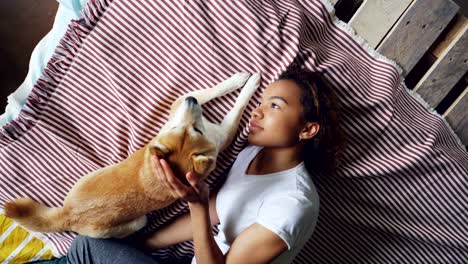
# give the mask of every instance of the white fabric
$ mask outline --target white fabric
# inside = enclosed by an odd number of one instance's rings
[[[245,173],[250,163],[262,148],[257,146],[249,146],[239,154],[231,170],[225,183],[220,190],[216,199],[216,208],[220,222],[218,234],[215,239],[222,252],[226,254],[236,237],[244,230],[253,224],[258,223],[275,233],[287,243],[288,249],[275,259],[272,263],[290,263],[312,234],[318,217],[319,207],[319,198],[313,183],[303,164],[287,170],[275,173],[263,175],[249,175]],[[196,263],[195,256],[191,263]]]
[[[76,17],[81,17],[81,10],[86,4],[89,0],[57,0],[59,3],[65,7],[70,11],[74,12]]]
[[[47,63],[50,59],[61,38],[62,38],[66,31],[71,20],[81,18],[81,10],[89,0],[59,0],[60,4],[58,8],[52,29],[41,40],[34,49],[31,55],[29,66],[29,70],[25,79],[15,92],[8,96],[8,103],[5,110],[5,113],[0,116],[0,127],[17,117],[34,85],[41,75]]]

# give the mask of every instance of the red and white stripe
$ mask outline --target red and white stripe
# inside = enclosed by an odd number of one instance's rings
[[[429,112],[407,93],[397,69],[391,64],[370,54],[346,30],[336,25],[321,1],[214,1],[210,2],[118,0],[91,0],[84,12],[84,19],[72,23],[18,118],[0,130],[0,204],[24,195],[51,206],[60,206],[66,194],[80,177],[101,167],[121,161],[154,137],[167,119],[170,104],[175,98],[189,91],[213,86],[238,71],[262,72],[262,89],[274,80],[295,60],[315,71],[323,72],[338,94],[343,121],[341,127],[348,140],[341,167],[337,174],[316,182],[321,199],[321,210],[316,232],[296,258],[295,263],[327,262],[402,263],[426,262],[437,263],[460,263],[466,260],[466,180],[468,173],[468,156],[441,118]],[[213,186],[222,182],[226,172],[245,143],[248,117],[259,97],[259,91],[248,107],[241,121],[241,133],[228,150],[220,154],[218,167],[208,181]],[[150,214],[150,223],[143,232],[150,232],[188,209],[183,202]],[[211,120],[219,122],[235,102],[237,92],[204,105],[205,115]],[[193,253],[191,243],[187,242],[158,252],[162,257],[182,259]],[[46,234],[61,255],[67,250],[75,234]]]

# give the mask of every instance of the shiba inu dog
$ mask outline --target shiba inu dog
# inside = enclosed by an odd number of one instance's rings
[[[236,134],[240,119],[246,105],[260,84],[260,74],[239,73],[212,88],[195,91],[179,98],[172,104],[168,121],[148,144],[119,163],[102,168],[82,177],[69,192],[60,208],[47,207],[28,198],[21,198],[5,204],[5,214],[29,230],[40,232],[54,232],[73,231],[83,235],[98,238],[116,237],[121,238],[129,235],[144,227],[147,221],[146,213],[168,206],[175,201],[166,188],[153,173],[152,156],[156,155],[167,160],[174,172],[181,180],[185,180],[185,173],[192,171],[205,178],[214,169],[218,153],[228,146]],[[220,124],[211,123],[203,117],[201,105],[223,95],[243,87],[235,104]]]

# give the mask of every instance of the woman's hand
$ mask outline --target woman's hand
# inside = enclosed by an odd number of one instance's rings
[[[168,163],[164,159],[160,159],[156,156],[153,156],[153,168],[155,173],[158,178],[170,191],[173,196],[178,199],[183,199],[190,203],[208,203],[209,199],[209,190],[208,186],[199,176],[192,172],[188,172],[186,175],[186,178],[191,186],[192,187],[188,187],[181,182],[174,174]]]

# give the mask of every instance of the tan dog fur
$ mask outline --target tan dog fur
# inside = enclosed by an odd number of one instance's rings
[[[193,92],[178,99],[172,104],[169,120],[157,135],[144,147],[137,151],[121,162],[95,171],[81,178],[69,192],[61,208],[50,208],[36,202],[29,198],[21,198],[5,204],[5,214],[29,230],[41,232],[54,232],[73,231],[80,234],[98,238],[125,237],[142,228],[146,223],[146,213],[168,206],[175,201],[164,185],[154,176],[151,157],[155,155],[168,161],[175,174],[183,181],[186,172],[193,171],[205,178],[214,169],[218,153],[229,145],[236,133],[242,112],[259,84],[260,76],[256,74],[249,78],[250,74],[238,73],[227,80],[212,88]],[[202,115],[201,104],[244,86],[233,108],[226,116],[221,124],[214,124],[206,120]],[[186,99],[191,97],[197,100]]]

